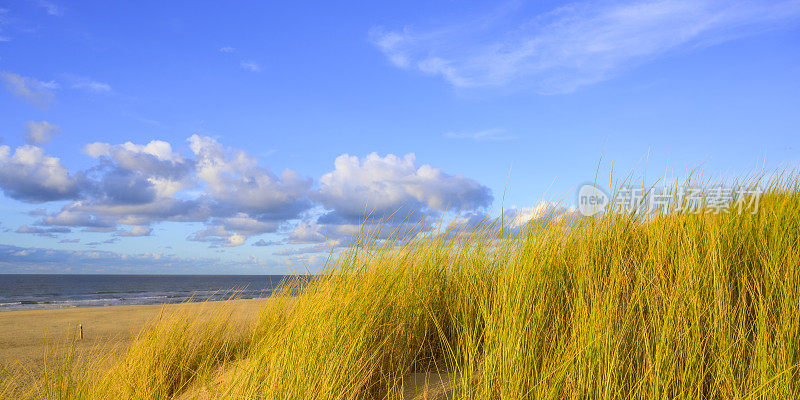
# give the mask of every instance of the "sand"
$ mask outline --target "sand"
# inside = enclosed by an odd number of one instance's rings
[[[166,313],[182,305],[133,305],[131,306],[119,306],[61,309],[12,311],[0,312],[0,366],[15,370],[21,368],[34,369],[42,364],[47,343],[54,344],[64,344],[78,334],[79,323],[83,328],[83,340],[75,341],[76,350],[89,349],[97,345],[114,347],[123,349],[138,332],[150,322],[157,319],[163,308]],[[262,299],[233,301],[237,316],[244,318],[255,318],[266,301]],[[200,302],[184,305],[190,307],[201,307]]]
[[[169,313],[179,307],[216,307],[222,303],[191,303],[180,305],[143,305],[0,312],[0,370],[0,391],[0,397],[16,398],[17,393],[25,393],[25,383],[37,377],[30,375],[42,367],[46,349],[70,342],[73,337],[77,337],[79,324],[83,326],[83,339],[74,341],[76,352],[96,353],[98,348],[122,352],[140,330],[156,320],[162,312]],[[415,373],[406,377],[403,384],[404,398],[414,399],[418,398],[441,399],[447,398],[447,389],[450,375],[446,373]],[[269,304],[267,299],[231,301],[236,319],[255,320],[262,309]],[[200,385],[195,385],[181,395],[181,399],[211,399],[209,392]],[[18,386],[12,386],[9,392],[4,392],[2,373],[13,375]],[[215,384],[223,385],[227,383],[225,378],[230,376],[230,370],[220,370]],[[116,354],[108,354],[107,358],[113,358]]]

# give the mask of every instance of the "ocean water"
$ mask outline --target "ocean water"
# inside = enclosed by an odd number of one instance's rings
[[[235,289],[237,298],[244,299],[266,297],[279,285],[284,276],[268,275],[78,275],[20,275],[0,274],[0,311],[57,308],[89,307],[125,305],[177,303],[188,301],[220,300],[228,297]]]

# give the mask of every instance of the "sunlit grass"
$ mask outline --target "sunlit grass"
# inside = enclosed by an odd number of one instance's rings
[[[800,192],[797,178],[778,177],[768,183],[756,214],[734,212],[648,216],[609,213],[589,219],[551,218],[511,231],[489,222],[477,227],[454,226],[436,235],[379,239],[377,233],[362,233],[352,246],[326,264],[323,272],[308,282],[290,281],[274,295],[259,317],[249,323],[233,322],[230,309],[217,307],[210,313],[180,311],[142,332],[125,354],[104,370],[88,372],[66,357],[44,374],[29,396],[37,398],[160,399],[178,397],[265,399],[400,399],[424,391],[411,388],[413,378],[437,372],[444,382],[427,390],[422,397],[464,399],[779,399],[800,398]]]

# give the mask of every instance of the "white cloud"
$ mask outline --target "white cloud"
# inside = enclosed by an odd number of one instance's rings
[[[57,226],[82,226],[94,230],[111,230],[119,224],[136,226],[129,231],[118,232],[118,236],[136,236],[150,233],[149,224],[162,221],[193,221],[206,223],[204,229],[190,236],[191,240],[209,242],[213,245],[241,246],[249,236],[275,231],[288,220],[296,218],[312,205],[309,194],[312,181],[288,169],[278,176],[258,164],[258,160],[245,151],[225,148],[214,139],[195,135],[188,139],[194,158],[187,158],[174,151],[168,142],[154,140],[146,144],[125,143],[117,145],[99,142],[87,144],[83,150],[86,154],[99,159],[101,164],[86,173],[91,179],[91,187],[86,190],[85,197],[66,206],[59,212],[45,217],[41,223]]]
[[[233,217],[219,218],[213,218],[205,229],[197,232],[190,236],[189,240],[205,242],[211,242],[213,247],[220,245],[230,247],[243,245],[248,237],[264,233],[276,232],[281,225],[281,221],[260,221],[251,217],[244,213],[239,213]],[[257,246],[263,246],[268,245],[262,240],[263,244],[253,244]]]
[[[61,164],[58,158],[47,156],[41,148],[34,146],[27,145],[16,148],[12,156],[10,146],[0,146],[0,187],[7,196],[20,200],[32,202],[42,202],[75,198],[78,194],[80,189],[78,180],[69,174],[67,169]]]
[[[429,165],[417,165],[414,154],[409,154],[401,158],[392,154],[382,157],[373,152],[363,159],[345,154],[336,158],[334,170],[322,176],[320,180],[321,185],[316,196],[325,207],[332,211],[325,219],[328,223],[340,218],[344,222],[356,222],[369,215],[380,218],[388,217],[394,213],[401,219],[413,213],[423,214],[430,211],[461,210],[478,208],[488,206],[492,200],[490,190],[476,181],[459,175],[450,175]]]
[[[84,90],[85,91],[96,94],[107,94],[112,93],[112,87],[107,83],[96,81],[89,78],[72,75],[66,75],[66,78],[69,83],[69,87],[72,89]]]
[[[219,51],[223,53],[232,53],[236,51],[237,50],[233,47],[229,46],[224,46],[220,48],[219,47]]]
[[[274,232],[279,228],[281,222],[275,221],[260,221],[251,217],[244,213],[238,213],[236,216],[224,218],[215,219],[215,222],[220,225],[231,231],[246,235],[254,235],[263,233]]]
[[[149,224],[156,221],[205,221],[210,214],[209,206],[205,202],[193,199],[179,198],[180,192],[196,185],[193,175],[194,163],[172,150],[170,143],[155,140],[143,145],[134,144],[129,142],[118,145],[96,142],[83,147],[85,153],[100,160],[99,165],[86,172],[91,179],[82,199],[66,206],[59,212],[45,217],[42,223],[60,226],[81,226],[98,231],[111,231],[119,224],[140,226],[121,232],[120,236],[139,236],[145,234]]]
[[[311,244],[326,243],[329,247],[334,245],[340,248],[351,246],[354,240],[386,239],[391,236],[400,238],[407,237],[430,230],[433,226],[430,221],[389,220],[375,217],[371,217],[356,223],[322,223],[318,220],[314,221],[306,220],[298,223],[289,234],[286,243],[291,244]]]
[[[289,243],[299,244],[316,243],[325,242],[329,235],[325,231],[325,227],[321,226],[315,222],[311,221],[301,221],[292,231],[289,236]]]
[[[505,232],[514,234],[526,226],[544,226],[557,222],[574,222],[582,217],[575,207],[565,207],[557,203],[546,201],[540,201],[536,206],[526,207],[511,206],[494,215],[482,211],[463,213],[448,221],[452,232],[458,234],[471,231],[480,228],[492,228],[496,229],[502,226]]]
[[[506,130],[501,128],[494,128],[480,131],[467,133],[451,132],[445,133],[445,137],[453,139],[468,139],[476,141],[504,141],[517,139],[517,136],[509,135],[506,134]]]
[[[386,238],[390,235],[405,236],[430,229],[432,223],[446,211],[478,210],[490,205],[492,198],[490,190],[476,181],[459,175],[450,175],[429,165],[418,165],[413,154],[400,157],[390,154],[384,157],[372,153],[362,159],[344,154],[335,160],[335,170],[320,177],[320,187],[313,196],[327,211],[315,220],[303,220],[289,233],[288,242],[294,244],[331,243],[346,244],[360,232],[366,232],[365,236],[370,237]]]
[[[26,140],[29,144],[41,145],[46,144],[51,140],[54,135],[60,132],[60,127],[57,126],[46,121],[28,121],[26,124],[27,129]]]
[[[212,243],[213,246],[237,247],[243,245],[246,240],[246,236],[226,230],[223,226],[210,226],[207,228],[197,232],[190,236],[188,239],[193,241],[208,242]]]
[[[268,169],[258,165],[258,160],[243,150],[235,149],[226,149],[213,138],[194,135],[189,138],[191,150],[195,153],[196,173],[199,180],[205,183],[208,193],[218,202],[220,207],[245,213],[261,221],[272,220],[282,220],[294,218],[311,206],[308,196],[312,180],[303,178],[292,170],[284,170],[280,176],[276,176]]]
[[[78,201],[63,207],[59,212],[52,215],[44,216],[43,223],[48,225],[61,226],[96,228],[99,231],[110,231],[116,224],[112,221],[101,219],[91,213],[91,208],[86,206],[82,201]]]
[[[386,56],[392,64],[400,68],[415,69],[427,74],[440,76],[454,86],[464,88],[489,87],[510,87],[531,90],[544,94],[567,93],[583,86],[609,79],[627,69],[677,50],[711,45],[796,22],[800,16],[800,3],[794,0],[772,2],[703,0],[689,2],[674,0],[620,1],[571,4],[537,16],[526,11],[523,5],[502,8],[498,11],[464,23],[419,30],[408,27],[397,32],[375,27],[371,33],[371,40]]]
[[[541,201],[536,206],[530,207],[514,207],[504,210],[505,224],[516,229],[532,222],[537,222],[545,223],[567,219],[571,218],[575,218],[579,215],[577,211],[574,207],[564,207],[559,204],[547,201]]]
[[[260,72],[261,70],[260,66],[256,63],[252,61],[242,61],[241,60],[240,65],[243,69],[253,72]]]
[[[42,224],[57,226],[82,226],[95,231],[111,231],[119,224],[135,226],[127,231],[118,231],[117,236],[138,236],[151,233],[149,225],[162,221],[193,221],[206,223],[205,228],[191,236],[191,240],[210,242],[214,246],[241,246],[249,236],[276,231],[286,220],[297,217],[312,204],[308,197],[312,181],[288,170],[277,176],[258,164],[258,160],[242,150],[226,149],[213,139],[196,135],[188,139],[195,158],[187,158],[174,151],[168,142],[154,140],[146,144],[127,143],[116,145],[99,142],[87,144],[82,151],[100,160],[99,165],[87,172],[91,183],[82,199],[63,207],[61,211],[43,218]]]
[[[40,81],[34,78],[25,77],[11,72],[1,71],[0,76],[5,83],[6,88],[16,96],[20,98],[24,99],[37,106],[44,109],[48,108],[55,98],[55,96],[51,91],[59,87],[57,83],[53,81],[47,82]]]
[[[178,153],[173,151],[171,146],[168,142],[154,140],[145,145],[139,145],[129,142],[119,145],[97,142],[86,145],[83,150],[87,154],[96,158],[106,157],[115,162],[118,168],[134,172],[147,181],[152,188],[156,198],[164,198],[173,196],[178,192],[193,185],[190,175],[193,164]]]
[[[285,236],[278,243],[300,244],[345,243],[360,230],[366,213],[372,217],[362,226],[371,232],[381,228],[383,237],[396,229],[406,233],[427,229],[426,223],[446,210],[475,210],[488,206],[492,199],[490,190],[476,181],[459,175],[451,175],[429,165],[418,165],[413,154],[403,156],[371,154],[363,158],[343,155],[335,160],[333,170],[323,176],[317,189],[312,189],[313,181],[287,169],[277,176],[245,150],[227,148],[212,138],[194,135],[188,139],[192,154],[186,156],[174,150],[170,143],[158,140],[143,144],[130,143],[114,144],[99,142],[87,144],[83,149],[84,153],[97,159],[97,166],[71,175],[57,158],[47,156],[41,148],[29,145],[17,148],[14,153],[9,146],[0,146],[0,186],[7,196],[26,202],[43,202],[57,200],[73,200],[55,212],[37,211],[36,230],[82,228],[86,231],[111,233],[115,237],[152,235],[152,225],[162,221],[203,223],[204,227],[187,238],[225,247],[241,246],[251,237],[267,233]],[[28,233],[54,234],[54,230]],[[254,245],[269,245],[265,240]]]
[[[149,227],[145,226],[134,226],[128,230],[124,230],[117,233],[118,236],[131,237],[149,236],[153,230]]]

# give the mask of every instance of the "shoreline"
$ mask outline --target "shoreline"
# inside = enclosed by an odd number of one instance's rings
[[[127,300],[116,299],[93,299],[71,300],[37,301],[22,301],[11,303],[0,303],[0,316],[8,312],[31,311],[65,310],[115,307],[136,306],[155,306],[159,307],[167,305],[177,305],[193,303],[217,302],[231,300],[226,297],[199,297],[195,300],[191,297],[184,297],[174,300],[167,298],[167,301],[157,302],[124,302]],[[271,292],[265,296],[257,297],[236,297],[235,300],[262,300],[267,299],[271,296]],[[138,299],[126,299],[129,301],[134,301]],[[164,298],[164,296],[158,296],[158,298]]]
[[[130,305],[144,305],[179,304],[189,301],[194,302],[226,300],[230,297],[241,299],[264,298],[270,296],[288,276],[280,275],[121,275],[98,274],[88,275],[79,274],[67,275],[33,274],[24,275],[9,274],[0,279],[0,312],[26,310],[60,309]]]

